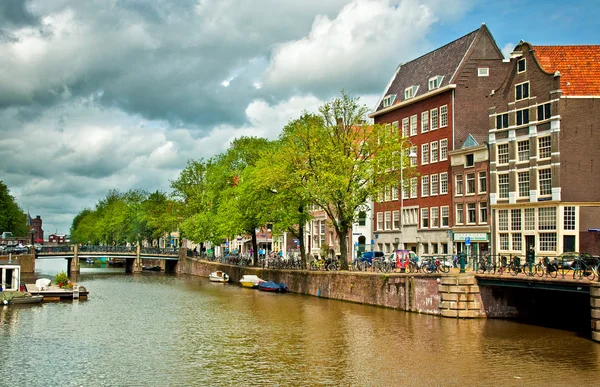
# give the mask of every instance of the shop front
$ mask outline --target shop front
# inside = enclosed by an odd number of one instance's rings
[[[456,249],[456,253],[465,252],[467,256],[471,257],[484,255],[490,253],[490,232],[455,232],[453,238]]]

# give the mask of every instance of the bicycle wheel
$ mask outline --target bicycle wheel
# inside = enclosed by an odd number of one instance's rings
[[[336,265],[335,263],[330,263],[330,264],[326,266],[328,267],[326,269],[329,271],[335,271],[337,270]]]
[[[430,263],[426,264],[422,267],[423,271],[424,272],[429,274],[433,273],[436,269],[435,265]]]
[[[450,271],[450,267],[446,265],[443,262],[439,267],[442,272],[444,273],[448,273]]]
[[[582,279],[583,275],[583,273],[582,269],[579,268],[575,268],[573,271],[573,279]]]
[[[478,268],[477,273],[484,274],[486,270],[486,268],[484,264],[480,263],[478,266]]]
[[[586,266],[584,269],[584,274],[587,279],[591,281],[595,279],[596,275],[596,270],[595,268]]]
[[[518,275],[520,271],[520,267],[515,266],[511,265],[508,268],[510,274],[514,276]]]
[[[544,265],[540,262],[535,267],[535,274],[540,277],[543,277],[545,273],[545,269]]]

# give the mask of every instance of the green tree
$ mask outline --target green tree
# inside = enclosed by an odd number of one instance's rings
[[[27,235],[29,231],[27,224],[27,216],[21,209],[12,195],[10,195],[10,191],[8,187],[4,182],[0,180],[0,232],[11,232],[16,236],[22,237]]]
[[[384,189],[394,186],[400,186],[400,165],[406,166],[410,165],[407,152],[410,143],[403,139],[397,128],[367,124],[368,107],[359,105],[358,98],[353,98],[342,92],[342,96],[324,104],[319,109],[320,115],[305,113],[300,118],[289,123],[281,135],[282,149],[289,154],[297,155],[288,159],[289,164],[288,170],[295,170],[288,177],[297,186],[302,188],[309,203],[317,206],[325,211],[339,239],[342,269],[348,269],[348,248],[346,240],[358,213],[366,208],[367,200],[375,196]],[[404,184],[410,178],[413,172],[405,167],[404,174]]]

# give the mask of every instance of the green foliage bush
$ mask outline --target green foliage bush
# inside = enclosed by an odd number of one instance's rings
[[[64,288],[69,287],[70,282],[67,274],[64,271],[57,274],[54,279],[55,284],[57,284],[60,288]]]

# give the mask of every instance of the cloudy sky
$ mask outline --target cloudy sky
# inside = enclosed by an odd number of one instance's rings
[[[225,150],[231,140],[244,134],[275,139],[285,123],[345,90],[373,108],[397,66],[476,29],[485,21],[503,52],[508,52],[522,39],[535,44],[600,44],[600,6],[595,0],[566,6],[564,1],[381,0],[0,0],[0,176],[24,210],[42,217],[45,233],[68,233],[74,215],[86,207],[91,207],[111,189],[127,190],[131,188],[169,191],[169,180],[176,178],[188,159],[206,158]]]

